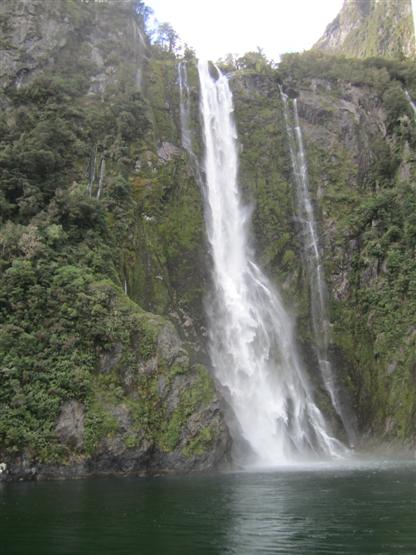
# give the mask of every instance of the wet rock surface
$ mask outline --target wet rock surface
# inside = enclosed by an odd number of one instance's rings
[[[190,365],[189,356],[172,323],[155,316],[149,316],[147,326],[151,322],[156,333],[154,356],[147,361],[143,360],[139,341],[133,354],[135,361],[126,374],[125,357],[133,355],[120,344],[113,345],[105,356],[100,357],[101,365],[100,370],[106,377],[111,371],[125,391],[123,397],[111,395],[104,389],[97,389],[94,403],[96,412],[92,415],[84,405],[74,399],[63,404],[54,432],[68,454],[64,464],[38,462],[28,451],[16,457],[6,456],[0,473],[0,481],[76,478],[103,475],[115,475],[202,472],[218,468],[227,464],[231,448],[230,435],[225,422],[223,402],[215,391],[212,378],[202,365]],[[107,421],[107,430],[95,431],[91,426],[91,418]],[[88,436],[95,433],[94,441]]]

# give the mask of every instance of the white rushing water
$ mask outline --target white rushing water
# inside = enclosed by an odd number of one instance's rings
[[[343,445],[330,434],[323,416],[314,401],[311,385],[301,365],[294,338],[294,324],[284,307],[279,294],[255,262],[249,243],[249,211],[242,203],[238,183],[238,142],[233,117],[233,101],[227,78],[217,70],[218,79],[211,77],[208,63],[200,61],[198,65],[201,91],[200,106],[203,124],[205,149],[204,165],[205,177],[206,228],[213,261],[214,294],[209,308],[210,336],[210,352],[217,378],[229,394],[230,402],[242,435],[251,447],[259,464],[270,465],[281,464],[312,453],[339,456],[345,452]]]
[[[414,101],[412,99],[408,91],[406,89],[405,91],[405,95],[413,112],[415,120],[416,120],[416,105]]]
[[[289,100],[286,94],[280,89],[284,110],[284,115],[296,190],[296,205],[297,217],[302,234],[304,257],[310,290],[310,301],[313,332],[319,367],[324,384],[334,408],[341,420],[351,444],[355,443],[355,432],[349,417],[345,414],[345,410],[339,398],[339,393],[329,355],[330,325],[327,304],[327,292],[320,251],[316,220],[310,194],[309,178],[301,128],[298,115],[297,100],[293,98],[293,119],[290,118],[289,105]]]

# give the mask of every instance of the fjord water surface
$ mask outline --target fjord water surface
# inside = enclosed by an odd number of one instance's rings
[[[276,473],[244,473],[181,477],[106,479],[78,481],[0,484],[0,553],[7,555],[150,555],[278,554],[409,555],[416,553],[416,467],[415,463],[387,464],[374,464],[347,466],[332,464]]]

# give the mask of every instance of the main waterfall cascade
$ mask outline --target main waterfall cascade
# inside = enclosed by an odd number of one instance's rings
[[[288,97],[280,87],[281,96],[283,103],[285,120],[296,191],[296,205],[297,219],[301,230],[306,272],[309,280],[311,312],[314,341],[317,353],[318,362],[323,382],[334,408],[341,420],[351,445],[355,442],[355,431],[350,418],[346,415],[344,407],[340,400],[338,388],[329,356],[330,325],[327,306],[327,291],[324,277],[316,222],[313,205],[311,199],[308,172],[301,128],[299,118],[296,98],[292,100],[293,110],[293,118],[290,118]]]
[[[205,179],[204,196],[207,234],[213,262],[213,297],[208,312],[210,332],[210,354],[217,378],[226,391],[242,436],[248,442],[258,464],[274,465],[317,454],[338,457],[346,453],[346,448],[332,436],[321,412],[314,401],[311,385],[301,365],[294,338],[294,324],[284,307],[279,294],[255,263],[249,240],[249,210],[242,204],[238,183],[238,147],[236,130],[233,119],[233,101],[227,78],[217,69],[218,79],[211,77],[208,63],[200,60],[198,65],[201,93],[200,107],[203,126],[205,153],[204,159]]]

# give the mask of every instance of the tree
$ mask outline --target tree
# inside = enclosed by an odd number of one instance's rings
[[[256,52],[252,51],[247,53],[241,57],[236,60],[237,67],[240,69],[250,69],[261,73],[270,68],[270,63],[267,59],[262,50],[259,47]]]
[[[169,23],[165,22],[165,23],[160,24],[157,30],[157,36],[156,43],[160,45],[162,48],[166,48],[171,54],[175,50],[179,36],[178,35],[173,28]]]
[[[141,0],[137,0],[134,5],[134,8],[136,13],[142,21],[145,28],[147,24],[149,19],[153,13],[153,9],[148,6]]]

